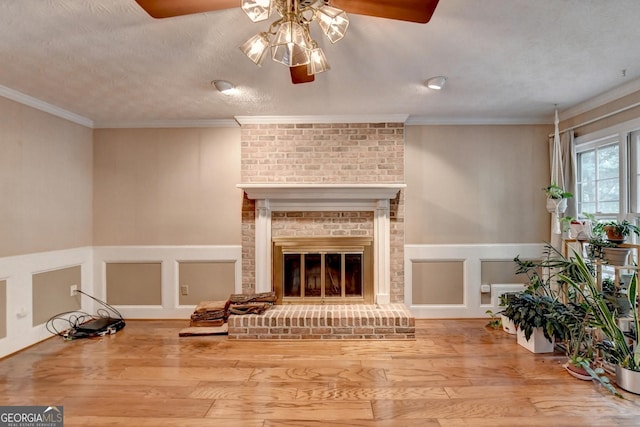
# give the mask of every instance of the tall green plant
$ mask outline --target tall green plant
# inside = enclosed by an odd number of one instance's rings
[[[592,311],[595,323],[611,343],[611,348],[607,350],[613,361],[620,366],[629,370],[640,371],[640,346],[631,347],[627,342],[627,338],[617,323],[615,312],[610,309],[605,298],[598,289],[595,278],[587,264],[581,255],[574,251],[574,261],[579,273],[579,277],[570,277],[562,275],[561,279],[571,286],[589,305]],[[637,275],[634,274],[628,288],[628,297],[633,315],[634,331],[634,338],[637,343],[639,322],[636,303],[638,292]]]

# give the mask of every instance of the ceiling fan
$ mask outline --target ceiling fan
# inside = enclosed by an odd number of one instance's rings
[[[291,78],[293,84],[312,82],[315,74],[329,69],[324,53],[310,37],[308,26],[316,17],[323,31],[332,43],[341,39],[348,25],[348,19],[345,12],[362,15],[419,23],[427,23],[431,19],[439,0],[135,0],[149,15],[157,19],[241,7],[253,22],[258,22],[268,18],[271,10],[276,10],[282,18],[272,23],[268,32],[258,33],[241,46],[241,50],[258,65],[263,61],[267,48],[271,47],[273,60],[289,67]]]

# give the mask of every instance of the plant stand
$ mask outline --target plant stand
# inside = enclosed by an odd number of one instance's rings
[[[526,339],[524,331],[518,328],[517,335],[517,343],[528,350],[533,353],[549,353],[554,351],[554,342],[552,339],[551,343],[544,335],[542,328],[535,328],[529,340]]]

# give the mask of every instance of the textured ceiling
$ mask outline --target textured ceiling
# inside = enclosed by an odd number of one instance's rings
[[[550,122],[555,103],[562,111],[617,87],[633,87],[640,77],[640,0],[441,0],[430,23],[418,24],[354,15],[345,38],[332,46],[316,30],[314,34],[333,68],[309,84],[291,85],[287,68],[268,59],[258,68],[239,51],[238,46],[256,32],[266,30],[267,23],[251,23],[239,8],[157,20],[150,17],[132,0],[4,0],[0,2],[0,86],[88,119],[95,127],[141,123],[221,120],[241,116],[362,116],[405,115],[415,122],[452,123],[515,123]],[[228,79],[239,87],[233,96],[221,95],[209,85],[213,79]],[[448,75],[447,88],[439,92],[430,91],[421,83],[434,75]]]

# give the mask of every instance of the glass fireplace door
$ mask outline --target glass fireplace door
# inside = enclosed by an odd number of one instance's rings
[[[363,298],[363,253],[329,252],[298,252],[290,253],[286,250],[283,254],[283,297],[288,298],[318,298],[322,299],[345,298]]]
[[[340,304],[345,303],[373,303],[373,265],[372,240],[368,238],[342,237],[294,238],[273,238],[273,288],[277,296],[277,303],[315,304],[324,303]]]

